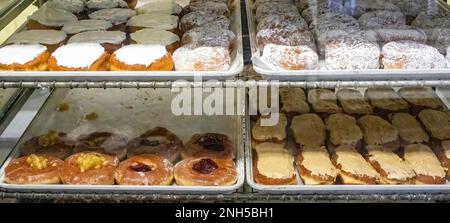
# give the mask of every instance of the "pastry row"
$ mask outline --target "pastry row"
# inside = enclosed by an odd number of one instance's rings
[[[185,145],[177,136],[165,128],[157,127],[132,140],[128,140],[125,136],[106,132],[98,132],[80,136],[75,140],[70,139],[66,134],[52,131],[44,135],[35,137],[25,142],[20,148],[20,157],[12,161],[5,169],[5,182],[12,184],[56,184],[111,185],[115,183],[122,185],[171,185],[175,178],[177,185],[192,186],[222,186],[235,184],[238,176],[234,161],[235,155],[235,148],[228,136],[216,133],[196,134]],[[178,162],[180,155],[182,160]]]
[[[431,14],[427,7],[426,2],[413,0],[398,1],[394,0],[358,1],[354,4],[350,1],[331,1],[278,0],[274,1],[256,0],[254,4],[254,16],[257,23],[256,33],[256,43],[261,53],[261,60],[273,70],[299,70],[330,69],[336,70],[351,69],[425,69],[448,68],[450,61],[449,49],[450,43],[450,14],[437,6]],[[318,64],[323,57],[326,64]],[[412,6],[415,10],[411,13]]]
[[[234,48],[235,35],[230,29],[230,19],[227,17],[231,11],[226,3],[197,0],[193,1],[183,9],[171,1],[158,0],[147,3],[135,9],[131,8],[121,0],[93,0],[85,2],[81,0],[50,0],[29,17],[26,30],[12,35],[0,50],[0,70],[27,71],[115,71],[119,70],[142,71],[225,71],[229,69],[231,64],[231,57],[230,53]]]

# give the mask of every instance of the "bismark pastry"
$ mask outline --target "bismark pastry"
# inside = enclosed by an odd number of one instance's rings
[[[174,67],[172,56],[167,50],[165,46],[161,45],[132,44],[132,45],[125,46],[116,51],[112,55],[110,59],[110,67],[111,71],[172,71]]]
[[[236,183],[238,178],[238,174],[235,163],[230,159],[222,159],[207,157],[201,157],[197,158],[188,158],[176,164],[174,170],[174,177],[177,185],[184,186],[228,186],[232,185]]]
[[[316,51],[316,47],[314,39],[312,33],[307,30],[300,31],[296,30],[292,30],[273,28],[275,29],[266,28],[268,29],[262,29],[257,32],[256,37],[256,41],[257,45],[260,50],[264,50],[265,46],[269,44],[273,44],[278,45],[295,47],[296,46],[306,46],[310,48],[314,51]]]
[[[303,148],[298,155],[296,163],[299,174],[302,180],[305,185],[325,185],[334,184],[338,175],[338,171],[332,163],[329,156],[328,151],[324,148]]]
[[[183,10],[183,9],[180,5],[173,1],[158,0],[154,0],[154,1],[147,2],[143,5],[140,6],[136,8],[136,11],[140,14],[148,14],[157,13],[180,16],[182,14]]]
[[[71,43],[58,48],[52,55],[48,61],[48,67],[50,71],[105,71],[109,70],[109,65],[108,61],[110,56],[100,44],[94,43]]]
[[[67,11],[44,5],[35,12],[30,16],[28,18],[27,28],[31,30],[36,29],[54,29],[59,30],[67,23],[73,22],[78,20],[77,16]]]
[[[48,68],[48,58],[50,57],[50,53],[45,46],[38,44],[29,44],[25,45],[17,44],[9,45],[0,48],[0,71],[46,71]]]
[[[74,35],[82,32],[91,31],[105,31],[111,29],[113,25],[110,21],[102,20],[97,20],[87,19],[85,20],[80,20],[68,23],[67,23],[63,26],[62,31],[63,31],[70,35]]]
[[[416,173],[415,184],[446,184],[446,172],[445,172],[436,156],[431,149],[427,146],[423,144],[412,144],[405,147],[404,156],[403,154],[405,160],[414,171]]]
[[[51,7],[53,8],[63,10],[72,13],[78,17],[78,19],[82,19],[86,17],[87,15],[85,12],[85,4],[84,0],[52,0],[45,2],[43,6],[41,7]]]
[[[105,20],[110,22],[114,25],[113,26],[110,30],[125,31],[126,29],[126,24],[128,20],[132,17],[136,15],[136,12],[133,10],[125,8],[113,8],[111,9],[104,9],[93,12],[89,14],[89,18],[93,20]]]
[[[128,30],[132,33],[145,28],[151,28],[164,30],[169,31],[173,33],[180,34],[180,32],[178,29],[178,17],[176,16],[165,14],[154,13],[150,14],[140,14],[132,17],[128,20],[127,24]]]
[[[140,155],[129,158],[120,163],[114,173],[115,178],[116,182],[120,185],[152,185],[167,186],[172,184],[173,180],[173,167],[172,163],[168,160],[156,155]]]
[[[94,11],[97,10],[105,9],[120,8],[127,8],[128,6],[127,2],[126,2],[122,0],[88,0],[86,3],[87,8]]]
[[[280,71],[285,70],[314,70],[318,68],[319,59],[317,54],[314,50],[309,47],[304,45],[298,46],[286,46],[284,45],[266,44],[263,50],[263,53],[260,59],[266,65],[272,69]]]
[[[46,46],[49,52],[53,52],[59,47],[64,44],[67,39],[67,35],[64,31],[50,30],[27,30],[25,31],[19,32],[12,35],[6,42],[6,44],[40,44]]]

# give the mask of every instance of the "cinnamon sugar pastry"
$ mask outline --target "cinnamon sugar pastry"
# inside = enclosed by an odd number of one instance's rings
[[[299,174],[305,185],[325,185],[334,184],[338,175],[338,171],[332,163],[329,156],[328,152],[325,148],[321,147],[322,148],[303,148],[300,152],[297,159],[296,164],[299,171]]]
[[[345,113],[358,117],[364,115],[371,114],[373,113],[373,109],[367,99],[363,97],[363,96],[358,90],[354,89],[347,89],[343,88],[345,89],[339,89],[336,93],[336,95],[340,105]]]
[[[134,156],[120,163],[114,173],[116,182],[120,185],[171,185],[173,181],[173,166],[171,162],[159,156],[155,155],[150,155],[146,155]]]
[[[365,90],[365,97],[369,99],[370,102],[374,109],[374,112],[382,116],[382,117],[386,117],[389,113],[396,112],[404,112],[408,111],[409,107],[407,102],[401,98],[395,90],[391,88],[387,87],[371,87]]]
[[[96,132],[86,135],[80,135],[78,138],[74,148],[74,152],[76,153],[89,151],[94,152],[105,154],[110,154],[116,156],[120,160],[125,159],[127,152],[127,147],[128,139],[124,136],[112,133],[106,132]]]
[[[61,183],[60,176],[60,169],[63,164],[62,160],[50,156],[44,155],[37,155],[31,154],[31,155],[18,158],[13,160],[5,169],[5,182],[9,184],[57,184]]]
[[[446,184],[446,172],[445,172],[436,156],[431,149],[427,146],[423,144],[412,144],[405,147],[404,156],[405,160],[414,171],[416,173],[415,184]]]
[[[182,39],[183,45],[190,44],[194,47],[220,47],[227,48],[231,50],[233,43],[236,37],[234,33],[227,29],[223,29],[219,27],[209,26],[200,26],[202,27],[197,27],[189,30],[183,34]]]
[[[406,20],[405,17],[402,12],[398,11],[384,10],[375,10],[377,11],[372,11],[365,13],[359,17],[358,21],[363,28],[368,29],[374,29],[388,27],[397,27],[402,26],[406,24]]]
[[[447,113],[430,109],[423,109],[418,115],[418,117],[422,124],[430,135],[434,138],[440,140],[446,140],[450,139],[450,117]]]
[[[219,27],[225,29],[229,29],[230,27],[230,21],[227,17],[213,13],[209,12],[195,11],[197,12],[192,12],[187,14],[181,18],[180,23],[180,27],[182,32],[185,32],[193,28],[208,25],[208,26],[212,26]]]
[[[36,29],[55,29],[60,30],[65,24],[71,22],[79,20],[75,15],[67,11],[44,5],[35,12],[30,16],[28,18],[27,28],[31,30]]]
[[[413,114],[418,114],[422,110],[427,108],[437,110],[441,110],[443,106],[441,101],[432,88],[415,86],[416,87],[403,87],[398,90],[398,94],[404,99],[411,105],[411,109]]]
[[[191,45],[186,45],[179,48],[173,53],[173,57],[175,68],[175,70],[180,71],[226,71],[230,69],[231,65],[231,59],[229,50],[227,48],[219,47],[195,47]]]
[[[300,16],[300,14],[295,6],[295,5],[287,3],[279,2],[268,2],[263,4],[259,5],[255,12],[255,18],[257,22],[261,21],[262,20],[266,17],[272,15],[279,15],[296,16]]]
[[[260,50],[264,50],[265,46],[269,44],[272,44],[286,46],[307,46],[316,52],[316,46],[312,34],[307,30],[302,31],[282,29],[274,28],[276,29],[262,29],[257,32],[256,37],[256,42]]]
[[[89,19],[85,20],[80,20],[68,23],[67,23],[63,26],[62,31],[66,32],[68,34],[72,35],[88,31],[105,31],[111,29],[113,25],[110,21],[102,20],[98,20]]]
[[[184,148],[183,142],[180,138],[170,131],[164,128],[160,127],[156,127],[146,132],[140,136],[130,141],[128,145],[127,156],[129,158],[136,155],[149,154],[154,154],[162,157],[168,160],[173,163],[179,158],[181,152]]]
[[[361,129],[358,126],[354,117],[341,113],[333,114],[328,117],[326,121],[326,128],[328,132],[330,142],[333,148],[343,144],[351,145],[357,148],[361,147],[363,136]]]
[[[290,116],[302,114],[307,113],[309,113],[310,109],[308,103],[306,102],[306,98],[304,90],[301,88],[281,88],[279,93],[282,106],[281,107],[281,111],[287,113],[289,117]]]
[[[294,167],[294,157],[285,149],[271,149],[267,150],[261,150],[256,152],[253,157],[253,175],[255,182],[260,184],[267,185],[291,185],[297,183],[295,170]]]
[[[423,44],[411,41],[406,40],[402,41],[397,41],[388,43],[383,46],[382,51],[382,57],[381,61],[382,65],[385,69],[433,69],[446,68],[446,61],[444,57],[436,48]]]
[[[165,46],[161,45],[152,45],[135,44],[131,45],[125,46],[114,52],[110,59],[110,69],[113,71],[172,71],[174,67],[173,60],[171,54],[167,50]]]
[[[70,156],[73,152],[74,142],[67,137],[66,133],[58,132],[51,130],[46,134],[34,137],[30,139],[23,143],[20,147],[20,154],[23,156],[27,156],[33,154],[40,156],[49,156],[57,158],[62,160]]]
[[[333,91],[332,91],[328,89],[313,89],[308,91],[308,101],[311,105],[314,111],[317,113],[325,115],[342,112],[342,108],[340,108],[337,104],[337,98]]]
[[[325,145],[326,137],[326,129],[324,124],[321,118],[316,114],[304,114],[299,116],[295,116],[292,120],[291,128],[292,130],[296,145],[297,143],[301,147],[315,148],[320,147]]]
[[[47,61],[50,56],[50,53],[45,46],[38,44],[22,45],[16,44],[8,45],[0,48],[0,71],[45,71],[48,69],[48,65]]]
[[[235,157],[236,150],[233,143],[230,138],[226,135],[218,133],[207,133],[205,134],[196,134],[192,136],[190,140],[186,143],[186,147],[182,152],[182,158],[185,159],[189,157],[211,157],[223,159],[234,159]]]
[[[238,178],[238,174],[235,163],[230,159],[221,159],[206,157],[201,157],[197,158],[189,158],[182,161],[175,165],[174,172],[174,177],[176,181],[177,185],[184,186],[228,186],[232,185],[236,183]]]
[[[380,145],[390,149],[392,151],[398,150],[399,146],[398,130],[395,127],[385,120],[377,116],[371,115],[367,115],[358,119],[357,121],[363,133],[364,137],[364,141],[366,146],[371,145]]]
[[[363,157],[360,153],[351,146],[347,145],[341,145],[334,150],[332,156],[332,161],[333,163],[339,171],[339,177],[343,184],[361,185],[368,184],[375,184],[379,182],[380,175],[376,171]]]
[[[132,43],[141,44],[148,44],[155,45],[153,44],[160,45],[164,45],[169,52],[172,53],[178,48],[181,46],[181,42],[179,37],[175,34],[171,32],[163,30],[156,29],[150,28],[145,28],[130,34],[130,39]]]
[[[419,122],[411,115],[407,113],[394,113],[389,116],[393,126],[397,128],[401,142],[401,146],[403,147],[409,144],[416,143],[425,143],[429,142],[429,137],[425,130],[421,126]]]
[[[63,184],[86,185],[113,185],[115,181],[114,178],[114,169],[118,166],[119,162],[118,157],[92,152],[85,152],[81,153],[78,153],[71,156],[66,159],[61,169],[61,180]]]
[[[433,148],[438,158],[441,163],[442,167],[443,167],[447,174],[447,179],[450,180],[450,141],[446,140],[440,142],[436,145]]]
[[[414,183],[416,175],[413,169],[409,166],[407,162],[401,158],[390,149],[382,146],[376,146],[370,145],[366,147],[367,152],[366,157],[367,161],[375,168],[380,175],[380,183],[385,184],[410,184]]]
[[[59,48],[53,53],[48,62],[48,66],[50,71],[105,71],[109,70],[109,66],[108,62],[109,58],[109,54],[105,50],[100,44],[90,43],[72,43]]]
[[[68,41],[68,44],[75,43],[97,43],[102,45],[108,53],[112,54],[115,51],[120,48],[125,44],[126,40],[126,33],[119,31],[87,31],[75,35],[71,37]]]
[[[6,42],[6,44],[40,44],[46,46],[49,52],[53,52],[59,47],[64,44],[67,38],[67,34],[63,31],[51,30],[27,30],[25,31],[19,32],[12,35]]]
[[[307,46],[288,46],[271,44],[267,44],[264,48],[263,53],[260,59],[263,62],[273,70],[314,70],[318,68],[318,63],[319,59],[317,54],[314,50]]]
[[[280,113],[279,115],[279,119],[277,124],[273,126],[262,126],[261,123],[261,116],[258,120],[255,126],[253,127],[252,132],[252,137],[254,141],[259,142],[269,142],[282,143],[286,140],[286,136],[287,118],[285,114]]]

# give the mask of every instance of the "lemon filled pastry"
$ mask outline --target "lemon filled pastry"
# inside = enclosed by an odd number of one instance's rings
[[[75,35],[71,37],[68,41],[69,44],[74,43],[97,43],[102,45],[107,52],[111,54],[115,51],[120,48],[125,44],[126,40],[126,34],[125,32],[117,31],[86,31],[88,32],[83,32]]]
[[[110,67],[111,71],[172,71],[174,66],[173,61],[171,54],[167,51],[166,47],[162,45],[153,45],[135,44],[125,46],[114,52],[110,60]]]
[[[27,30],[25,31],[19,32],[12,35],[6,42],[6,44],[40,44],[45,45],[50,52],[54,52],[57,48],[63,45],[67,39],[67,35],[64,31],[50,30]]]
[[[63,26],[62,31],[63,31],[70,35],[74,35],[82,32],[91,31],[104,31],[109,30],[111,29],[113,25],[110,21],[102,20],[95,20],[88,19],[84,20],[80,20],[68,23],[67,23]]]
[[[45,46],[38,44],[29,44],[25,45],[17,44],[9,45],[0,48],[0,71],[46,71],[48,68],[48,60],[50,56],[50,53]]]
[[[412,144],[405,147],[404,156],[403,154],[405,160],[414,171],[416,173],[415,184],[444,184],[446,181],[446,173],[442,167],[438,159],[431,149],[427,146],[423,144]]]
[[[232,185],[236,183],[238,178],[238,174],[235,163],[230,159],[222,159],[207,157],[199,157],[197,158],[189,158],[182,161],[176,164],[174,168],[174,177],[177,185],[184,186],[228,186]]]
[[[49,156],[42,155],[42,156],[31,154],[31,155],[18,158],[13,160],[5,169],[5,182],[11,184],[57,184],[61,183],[60,174],[60,169],[63,165],[63,161],[59,159]]]
[[[300,176],[303,181],[304,185],[325,185],[334,184],[338,175],[338,171],[332,163],[328,151],[323,147],[319,148],[305,148],[301,149],[296,162],[297,167],[299,171]]]
[[[27,28],[31,30],[36,29],[55,29],[59,30],[67,23],[79,20],[78,19],[77,16],[67,11],[47,6],[44,5],[35,12],[30,16],[28,18]]]
[[[57,49],[52,55],[49,60],[49,70],[52,71],[105,71],[109,70],[108,64],[109,54],[105,50],[100,44],[92,43],[71,43],[63,46]]]
[[[294,166],[294,158],[282,145],[271,143],[263,143],[254,147],[255,151],[253,158],[253,176],[256,183],[267,185],[292,185],[297,183],[296,172]]]
[[[169,52],[172,53],[178,48],[181,46],[180,37],[175,34],[171,32],[164,30],[157,29],[151,28],[145,28],[130,34],[130,37],[131,43],[138,44],[149,44],[164,45]]]

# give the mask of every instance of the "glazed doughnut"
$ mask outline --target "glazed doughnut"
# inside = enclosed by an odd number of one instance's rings
[[[66,137],[66,133],[59,132],[53,131],[49,131],[48,133],[40,136],[34,137],[30,139],[21,145],[20,150],[20,154],[23,156],[34,154],[38,155],[54,157],[62,160],[66,158],[72,154],[73,150],[74,142]]]
[[[143,154],[154,154],[165,158],[172,162],[172,163],[176,161],[184,148],[183,141],[170,131],[164,128],[160,127],[155,128],[150,130],[138,137],[132,140],[128,145],[128,151],[127,156],[130,157]]]
[[[201,157],[197,158],[189,158],[182,161],[177,164],[174,169],[174,177],[177,185],[184,186],[227,186],[235,184],[237,180],[238,176],[235,164],[231,159],[220,159],[205,157]]]
[[[26,45],[16,44],[8,45],[0,48],[0,71],[46,71],[48,68],[48,58],[50,57],[50,53],[45,46],[38,44]]]
[[[170,161],[159,156],[155,155],[141,155],[132,157],[120,163],[114,173],[116,181],[119,185],[171,185],[173,180],[173,166]]]
[[[5,182],[11,184],[59,184],[61,181],[59,175],[59,168],[63,165],[63,161],[59,159],[49,156],[44,155],[40,156],[32,154],[33,155],[26,156],[13,160],[5,169]]]
[[[76,153],[88,151],[113,155],[117,156],[122,161],[126,156],[128,139],[124,136],[112,133],[106,132],[95,132],[88,135],[83,135],[79,136],[75,145],[74,152]]]
[[[174,63],[171,54],[169,53],[164,45],[131,44],[123,47],[118,50],[111,56],[110,61],[110,70],[113,71],[172,71],[174,67]]]
[[[233,143],[227,135],[216,133],[207,133],[205,134],[197,134],[193,135],[189,141],[187,142],[185,150],[183,150],[182,155],[183,159],[190,157],[200,157],[205,156],[226,159],[235,159],[235,149]]]
[[[119,162],[118,157],[98,153],[94,152],[81,152],[83,153],[78,153],[71,156],[66,159],[61,169],[61,180],[63,184],[90,185],[114,185],[114,169],[118,166]]]

